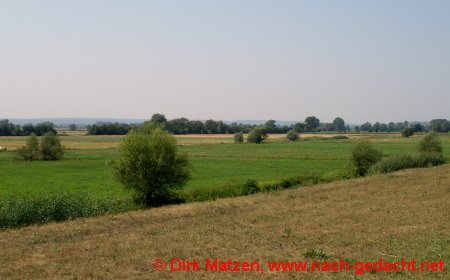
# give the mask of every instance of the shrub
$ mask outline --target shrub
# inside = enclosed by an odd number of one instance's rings
[[[441,141],[438,138],[435,134],[429,133],[431,134],[428,134],[421,140],[419,144],[418,151],[420,153],[430,153],[443,154],[443,149]]]
[[[426,153],[428,154],[406,155],[397,155],[384,158],[371,167],[370,173],[385,173],[411,168],[422,168],[434,166],[443,164],[446,161],[442,155],[434,153]]]
[[[234,136],[234,143],[243,143],[244,139],[243,132],[237,132],[239,133],[235,133]]]
[[[349,139],[349,137],[344,135],[338,135],[331,137],[332,139],[341,140],[345,139]]]
[[[296,141],[299,137],[297,132],[293,130],[290,130],[287,134],[286,136],[289,141]]]
[[[257,144],[261,143],[266,140],[267,136],[267,134],[265,128],[264,128],[259,127],[252,130],[247,137],[247,141],[250,143],[257,143]]]
[[[54,133],[48,132],[47,131],[42,138],[40,148],[43,160],[58,160],[62,159],[63,155],[63,149],[59,139]]]
[[[113,174],[116,180],[123,184],[125,188],[132,188],[135,192],[135,197],[136,201],[141,202],[149,206],[155,206],[179,201],[173,190],[181,187],[186,183],[190,176],[190,165],[186,154],[181,154],[177,152],[176,140],[169,132],[162,127],[151,123],[147,123],[139,129],[131,131],[125,138],[119,149],[119,154],[116,160],[111,162],[113,169]]]
[[[253,194],[257,193],[261,191],[259,187],[258,188],[258,183],[256,180],[252,179],[247,179],[247,180],[242,186],[242,194],[245,195]]]
[[[38,160],[42,159],[42,153],[40,149],[39,148],[39,143],[35,133],[32,133],[27,139],[26,144],[25,146],[18,149],[16,154],[16,158],[20,160],[24,160],[29,161]]]
[[[351,155],[351,162],[354,167],[355,173],[360,176],[364,176],[372,165],[379,161],[382,157],[382,153],[376,149],[368,142],[364,141],[358,143],[352,148]]]
[[[401,132],[402,136],[407,138],[414,135],[415,131],[415,128],[410,126],[411,127],[403,128]]]

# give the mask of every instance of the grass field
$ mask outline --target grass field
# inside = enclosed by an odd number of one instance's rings
[[[212,202],[185,204],[123,214],[35,226],[0,232],[0,279],[237,279],[372,279],[449,279],[448,262],[450,255],[450,225],[448,220],[450,207],[450,164],[429,169],[407,170],[394,173],[300,188],[286,191],[219,200]],[[446,272],[410,273],[368,273],[358,276],[351,272],[347,273],[294,273],[268,272],[266,261],[308,261],[324,259],[333,261],[342,258],[349,262],[386,260],[391,262],[414,258],[417,262],[444,259]],[[204,272],[205,258],[217,258],[224,261],[260,261],[265,272],[227,273]],[[156,272],[151,264],[157,257],[168,261],[172,258],[191,260],[195,258],[203,265],[201,272]],[[383,146],[386,151],[394,152],[395,148]],[[321,254],[307,254],[321,249]]]
[[[334,174],[346,170],[350,147],[356,139],[344,140],[322,140],[291,142],[284,140],[283,135],[271,135],[269,143],[259,145],[251,144],[216,144],[231,140],[231,135],[189,135],[176,137],[180,145],[179,149],[189,154],[193,168],[192,180],[189,181],[185,188],[190,189],[220,188],[228,184],[242,183],[246,178],[252,178],[262,182],[272,182],[291,176],[307,173]],[[118,183],[114,182],[108,162],[118,151],[114,148],[109,148],[109,144],[116,146],[121,142],[122,136],[67,136],[61,137],[63,145],[70,143],[81,143],[90,149],[68,149],[64,160],[56,162],[21,162],[13,160],[14,154],[10,152],[0,152],[0,196],[5,197],[26,194],[35,194],[45,192],[71,191],[76,192],[89,192],[96,196],[124,197],[129,195]],[[392,135],[370,135],[362,135],[371,141],[387,155],[401,153],[414,153],[418,143],[422,136],[418,136],[407,139]],[[449,135],[442,135],[442,139],[446,156],[450,158],[450,139]],[[17,141],[16,137],[0,137],[0,145]],[[212,146],[204,143],[217,143]],[[319,135],[324,138],[331,135]]]
[[[64,146],[68,149],[92,149],[115,148],[119,146],[124,136],[120,135],[96,135],[98,136],[87,135],[82,131],[71,132],[67,131],[66,135],[60,136]],[[220,144],[228,144],[233,143],[233,135],[221,134],[217,134],[207,135],[204,134],[200,135],[175,135],[178,145]],[[348,136],[351,139],[362,139],[374,140],[399,138],[399,133],[386,133],[382,134],[368,133],[343,133],[339,134],[325,133],[305,133],[300,135],[303,138],[313,138],[321,137],[325,138],[340,135]],[[27,137],[21,136],[10,136],[8,137],[0,137],[0,147],[5,147],[9,150],[14,150],[24,145]],[[272,134],[268,136],[271,141],[284,140],[286,135],[282,134]],[[418,135],[412,138],[419,138],[422,136]]]

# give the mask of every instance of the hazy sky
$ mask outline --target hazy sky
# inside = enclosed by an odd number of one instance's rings
[[[69,117],[149,118],[153,113],[160,112],[171,118],[183,116],[194,119],[256,119],[303,120],[306,116],[315,115],[325,122],[339,116],[348,122],[422,120],[437,118],[450,118],[450,1],[423,0],[351,1],[285,1],[211,0],[207,1],[95,0],[50,1],[0,0],[0,118]]]

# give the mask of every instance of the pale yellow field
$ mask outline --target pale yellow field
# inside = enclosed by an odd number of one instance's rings
[[[62,135],[60,130],[60,138],[63,145],[68,149],[89,149],[116,148],[121,142],[124,136],[120,135],[100,135],[96,136],[86,135],[84,131],[65,131],[66,135]],[[175,135],[178,145],[212,144],[216,144],[233,143],[233,134],[200,134],[198,135]],[[322,137],[326,138],[338,135],[344,135],[352,139],[357,139],[361,138],[383,140],[390,141],[394,138],[400,138],[400,134],[369,134],[371,133],[345,134],[319,133],[305,133],[300,135],[301,138],[314,137]],[[9,150],[14,150],[25,145],[26,139],[28,137],[21,136],[15,137],[17,136],[0,137],[0,147],[5,147]],[[276,141],[286,139],[285,134],[269,134],[268,141]]]

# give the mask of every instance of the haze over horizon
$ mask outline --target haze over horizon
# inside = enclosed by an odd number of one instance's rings
[[[153,113],[164,113],[169,119],[176,118],[230,120],[302,120],[313,114],[325,123],[339,116],[349,123],[375,122],[426,121],[437,118],[450,118],[450,1],[245,1],[65,1],[46,0],[42,1],[0,1],[0,118],[94,118],[149,119]]]

